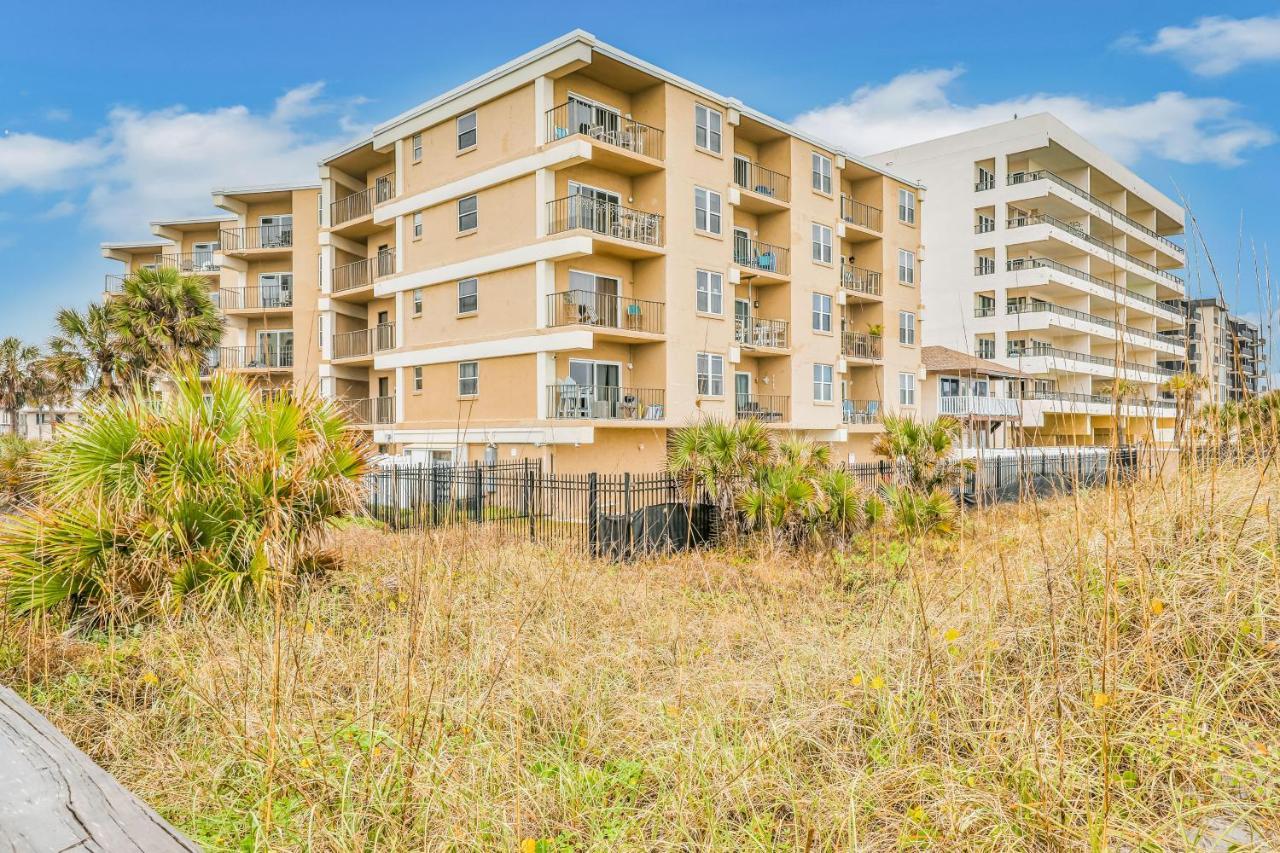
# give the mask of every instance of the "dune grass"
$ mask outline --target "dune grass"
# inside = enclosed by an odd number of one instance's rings
[[[75,635],[53,619],[8,619],[0,632],[0,674],[119,779],[210,849],[826,850],[831,849],[1184,849],[1197,844],[1269,848],[1280,838],[1280,483],[1266,462],[969,514],[953,540],[866,540],[849,553],[796,555],[755,546],[624,565],[598,563],[468,528],[412,537],[349,526],[332,539],[345,567],[260,612],[166,618],[123,634]]]

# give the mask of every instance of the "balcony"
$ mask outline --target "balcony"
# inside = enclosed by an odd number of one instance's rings
[[[997,418],[1015,418],[1020,416],[1020,402],[1015,398],[968,395],[942,396],[939,399],[938,414],[958,417]]]
[[[396,197],[395,182],[396,173],[392,172],[377,178],[372,186],[341,198],[331,203],[330,208],[329,228],[351,237],[366,236],[382,227],[372,221],[374,208],[378,205]]]
[[[603,168],[623,174],[640,174],[661,169],[665,155],[663,131],[619,114],[576,101],[569,101],[546,112],[546,139],[549,144],[576,137],[587,140],[593,147],[593,162]]]
[[[1097,394],[1051,390],[1038,390],[1027,395],[1026,400],[1047,401],[1051,403],[1060,403],[1068,405],[1053,408],[1069,412],[1075,410],[1090,414],[1113,414],[1118,404],[1121,415],[1148,414],[1157,417],[1172,417],[1176,410],[1176,402],[1169,400],[1159,400],[1130,397],[1117,399],[1110,394]]]
[[[334,334],[331,341],[332,350],[331,361],[342,361],[371,360],[375,353],[395,349],[395,326],[390,323],[383,323],[371,328],[359,329],[350,332]]]
[[[842,336],[842,355],[848,359],[867,361],[876,361],[882,359],[882,336],[865,332],[845,331]]]
[[[781,351],[789,348],[789,325],[787,321],[756,318],[735,318],[735,342],[746,347]]]
[[[1153,378],[1146,381],[1160,382],[1179,371],[1153,365],[1117,359],[1037,344],[1028,347],[1016,345],[1010,342],[1006,346],[1007,359],[1045,359],[1043,365],[1022,365],[1023,369],[1031,373],[1045,373],[1058,368],[1053,362],[1064,361],[1083,366],[1090,366],[1097,369],[1092,370],[1086,369],[1079,371],[1102,376],[1115,374],[1118,369],[1133,374],[1144,374]]]
[[[352,425],[380,425],[391,424],[395,422],[396,413],[395,396],[390,396],[356,399],[346,399],[336,401],[337,405],[343,410]]]
[[[260,254],[264,255],[288,253],[293,247],[293,228],[291,224],[262,225],[220,230],[221,250],[222,254]]]
[[[757,214],[769,214],[787,209],[790,198],[790,182],[788,176],[741,157],[734,157],[733,181],[737,197],[731,196],[731,203],[745,211]]]
[[[1047,214],[1032,214],[1019,211],[1015,216],[1007,220],[1006,227],[1010,229],[1047,224],[1064,232],[1069,236],[1087,243],[1103,251],[1110,259],[1119,258],[1158,277],[1181,292],[1185,284],[1180,277],[1136,257],[1089,234],[1077,224],[1063,221]]]
[[[790,249],[761,241],[737,237],[733,244],[733,261],[736,265],[752,270],[753,284],[784,283],[790,274]]]
[[[585,290],[568,290],[547,295],[547,325],[551,327],[581,325],[623,333],[618,335],[603,335],[603,337],[623,340],[661,336],[665,330],[665,303],[631,298]]]
[[[215,273],[220,270],[220,265],[214,262],[214,254],[210,252],[199,252],[195,253],[161,254],[155,256],[155,261],[157,268],[174,268],[185,274],[196,274]]]
[[[842,402],[842,423],[849,425],[870,425],[879,424],[882,419],[882,405],[880,400],[853,400],[847,399]]]
[[[663,217],[658,214],[635,210],[618,204],[584,196],[575,195],[547,202],[547,234],[551,235],[584,230],[606,239],[597,241],[593,250],[629,258],[653,257],[663,253]]]
[[[780,395],[766,395],[737,393],[735,397],[735,418],[741,420],[753,420],[765,423],[780,423],[788,421],[789,397]]]
[[[1006,315],[1018,315],[1044,313],[1090,324],[1140,339],[1154,348],[1176,348],[1180,346],[1169,340],[1165,335],[1136,327],[1121,324],[1100,316],[1068,308],[1052,303],[1035,300],[1009,302],[1006,306]],[[1114,339],[1116,335],[1108,335],[1087,329],[1080,329],[1068,323],[1065,327],[1078,331],[1090,332],[1109,339]]]
[[[373,294],[368,290],[378,278],[393,275],[396,271],[396,256],[394,251],[386,251],[369,258],[334,267],[331,276],[331,294],[351,297],[358,294],[372,298]]]
[[[883,229],[883,210],[845,196],[841,196],[841,221],[850,224],[870,232],[874,232],[878,235]]]
[[[291,341],[279,347],[267,346],[244,346],[220,347],[218,351],[218,362],[213,367],[225,370],[254,371],[291,371],[293,366],[293,347]]]
[[[123,292],[124,286],[127,276],[114,274],[106,274],[104,281],[104,292],[110,294],[117,294]]]
[[[881,273],[865,269],[842,262],[840,267],[841,285],[842,290],[858,297],[880,297],[882,293],[881,286]]]
[[[1143,310],[1173,322],[1182,323],[1186,317],[1180,310],[1164,301],[1155,299],[1080,270],[1065,265],[1051,259],[1034,257],[1007,260],[1006,271],[1016,272],[1038,269],[1048,269],[1103,288],[1117,301],[1130,300],[1141,305]]]
[[[221,288],[219,299],[221,310],[232,313],[244,311],[269,313],[275,311],[287,312],[293,307],[293,288],[275,285],[234,288]]]
[[[664,420],[665,414],[665,390],[657,389],[576,384],[570,379],[564,379],[559,383],[547,387],[547,410],[549,418],[560,419],[652,422]]]

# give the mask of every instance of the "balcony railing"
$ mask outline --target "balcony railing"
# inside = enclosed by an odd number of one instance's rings
[[[1074,402],[1112,406],[1116,405],[1116,399],[1113,395],[1101,394],[1092,394],[1077,392],[1067,392],[1055,390],[1035,390],[1028,394],[1026,399]],[[1164,410],[1173,410],[1177,407],[1175,401],[1128,397],[1119,399],[1120,405],[1125,406]]]
[[[789,397],[781,395],[767,395],[738,393],[734,395],[735,401],[735,418],[742,420],[755,420],[767,423],[773,423],[784,422],[788,420],[788,411]]]
[[[979,318],[992,317],[996,315],[996,307],[993,303],[989,305],[979,305],[975,307],[974,312],[975,318]]]
[[[878,232],[882,230],[883,213],[880,209],[845,196],[841,197],[841,218],[846,222]]]
[[[270,285],[266,286],[253,286],[237,288],[223,288],[219,291],[220,307],[224,310],[263,310],[289,308],[293,306],[293,288],[279,285]]]
[[[214,262],[214,254],[210,252],[199,252],[195,253],[161,254],[155,256],[155,263],[158,268],[174,267],[183,273],[199,273],[216,272],[220,269],[220,265]]]
[[[575,195],[547,202],[548,235],[578,229],[586,229],[599,234],[646,245],[662,246],[662,215],[631,209],[618,204],[579,195]]]
[[[733,245],[734,263],[741,266],[781,275],[789,275],[790,249],[756,240],[736,238]]]
[[[1171,376],[1178,372],[1162,367],[1123,360],[1119,361],[1106,357],[1037,344],[1029,346],[1018,346],[1008,341],[1006,350],[1008,358],[1026,358],[1045,357],[1092,364],[1114,368],[1118,366],[1125,370],[1148,372],[1164,376]]]
[[[740,344],[752,347],[785,348],[789,347],[789,325],[787,321],[756,318],[735,318],[735,341]]]
[[[266,249],[279,249],[293,247],[293,225],[262,225],[220,230],[221,247],[224,253]]]
[[[1081,279],[1112,291],[1119,297],[1124,297],[1139,302],[1173,320],[1184,320],[1183,312],[1163,301],[1155,299],[1080,270],[1047,258],[1017,258],[1007,260],[1006,267],[1008,271],[1019,271],[1040,268],[1052,269]]]
[[[370,215],[376,205],[395,198],[395,172],[376,178],[374,185],[363,190],[356,192],[332,202],[330,206],[330,227],[334,227],[346,222]]]
[[[339,404],[353,424],[389,424],[394,423],[396,414],[395,396],[385,396],[370,398],[340,400]]]
[[[394,274],[396,270],[396,257],[394,251],[385,251],[371,257],[332,268],[331,293],[341,293],[370,285],[378,278]]]
[[[278,347],[264,346],[244,346],[220,347],[218,353],[218,368],[231,370],[240,369],[272,370],[277,369],[290,369],[293,365],[293,341],[289,341]]]
[[[395,349],[395,326],[390,323],[383,323],[371,328],[359,329],[350,332],[333,334],[331,359],[340,359],[370,356],[374,353]]]
[[[567,102],[547,111],[547,142],[554,142],[576,134],[582,134],[603,143],[637,154],[659,160],[664,159],[664,134],[662,130],[614,113],[601,111],[577,102]]]
[[[775,199],[782,202],[790,202],[789,176],[744,159],[735,158],[733,171],[734,183],[738,186],[760,195]]]
[[[1119,323],[1098,315],[1094,315],[1048,302],[1033,301],[1011,302],[1006,305],[1006,314],[1013,315],[1031,313],[1046,312],[1087,322],[1160,343],[1173,343],[1160,334],[1139,328]]]
[[[881,295],[881,273],[865,269],[842,262],[841,267],[841,287],[846,290],[862,294],[877,296]]]
[[[1181,278],[1134,256],[1087,233],[1077,224],[1069,223],[1046,214],[1034,214],[1019,212],[1017,215],[1007,220],[1007,228],[1015,228],[1047,223],[1110,254],[1120,257],[1133,264],[1172,281],[1181,287],[1183,283]]]
[[[595,385],[579,385],[567,379],[547,388],[549,417],[556,419],[647,420],[662,420],[665,416],[665,390],[656,389]]]
[[[852,358],[874,360],[882,357],[882,336],[859,331],[845,331],[842,337],[842,354],[847,357]]]
[[[118,293],[123,292],[125,280],[127,276],[115,274],[106,274],[104,281],[104,292],[109,293]]]
[[[1013,398],[969,395],[939,397],[938,414],[956,416],[1003,417],[1010,417],[1019,415],[1019,401]]]
[[[1008,177],[1008,185],[1012,186],[1037,180],[1046,179],[1074,193],[1106,211],[1111,215],[1175,251],[1179,255],[1185,254],[1185,248],[1138,222],[1082,188],[1047,170],[1035,170],[1033,171],[1011,173]]]
[[[980,180],[976,181],[974,185],[975,191],[984,191],[992,189],[995,187],[995,180],[994,176],[989,176]]]
[[[547,295],[548,326],[584,325],[660,334],[665,330],[665,303],[631,298],[585,290],[570,290]]]
[[[879,423],[882,418],[882,405],[880,400],[855,400],[845,399],[842,404],[842,421],[847,424],[872,424]]]

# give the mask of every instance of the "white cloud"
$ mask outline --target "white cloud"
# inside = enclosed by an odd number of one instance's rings
[[[1121,47],[1135,47],[1145,53],[1170,56],[1197,74],[1204,76],[1218,76],[1232,72],[1249,63],[1280,61],[1280,15],[1238,19],[1216,16],[1202,17],[1189,27],[1169,26],[1161,28],[1150,42],[1144,43],[1140,39],[1128,38],[1120,42]]]
[[[963,105],[952,101],[947,89],[963,72],[958,68],[904,72],[883,85],[858,88],[847,100],[806,112],[795,119],[796,126],[860,153],[874,153],[1011,119],[1015,115],[1050,112],[1121,161],[1132,163],[1148,156],[1184,163],[1239,164],[1245,152],[1277,141],[1272,130],[1238,116],[1239,105],[1227,99],[1192,97],[1180,92],[1163,92],[1148,100],[1129,104],[1109,104],[1074,95],[1035,94],[975,105]]]
[[[103,153],[95,140],[66,141],[53,139],[34,134],[6,132],[0,139],[0,193],[15,189],[25,189],[38,191],[59,188],[73,182],[75,172],[96,166],[103,158]]]
[[[78,208],[76,204],[68,200],[62,200],[38,215],[38,218],[45,221],[64,218],[76,212]]]

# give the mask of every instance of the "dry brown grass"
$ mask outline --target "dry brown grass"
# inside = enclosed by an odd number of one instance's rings
[[[266,614],[180,618],[120,636],[69,637],[55,624],[7,623],[0,648],[0,672],[115,775],[197,839],[216,849],[517,849],[886,849],[932,845],[952,849],[1187,848],[1200,834],[1265,847],[1280,838],[1280,639],[1277,479],[1260,466],[1131,490],[1114,489],[972,515],[952,542],[868,543],[863,553],[798,557],[749,549],[626,565],[603,564],[463,530],[415,538],[351,529],[334,541],[349,566]]]

